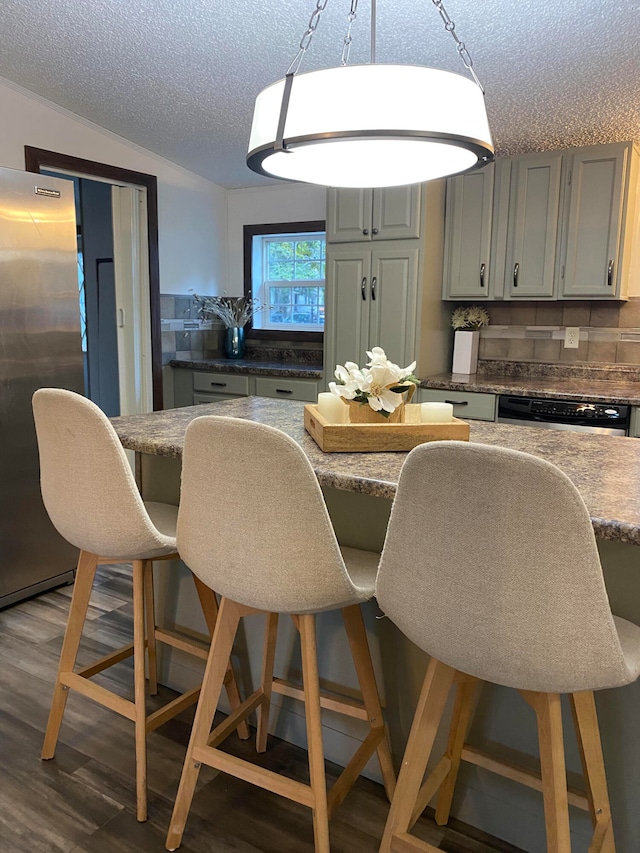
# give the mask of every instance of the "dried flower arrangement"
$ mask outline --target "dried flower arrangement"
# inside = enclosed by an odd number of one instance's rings
[[[201,319],[218,318],[227,328],[238,327],[244,327],[251,319],[254,314],[263,310],[269,306],[257,302],[249,296],[232,297],[227,295],[217,296],[201,296],[195,293],[193,295]]]
[[[451,324],[454,330],[459,331],[470,331],[477,330],[489,324],[490,320],[488,313],[484,308],[477,306],[460,306],[453,311],[451,320]]]
[[[370,360],[362,370],[354,362],[346,362],[344,366],[336,365],[335,376],[338,382],[329,382],[331,392],[346,399],[365,404],[385,417],[389,416],[404,400],[403,394],[413,385],[417,385],[420,381],[412,374],[416,366],[415,361],[403,369],[388,360],[383,349],[376,346],[366,354]]]

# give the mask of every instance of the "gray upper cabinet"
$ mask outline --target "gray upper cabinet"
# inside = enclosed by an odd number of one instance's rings
[[[447,182],[446,199],[445,244],[443,288],[443,299],[485,299],[489,297],[490,258],[495,167],[493,163],[468,174],[452,178]]]
[[[640,218],[636,199],[638,183],[638,152],[631,142],[602,145],[498,159],[493,172],[484,169],[447,180],[446,241],[443,299],[494,300],[622,299],[640,294]]]
[[[626,295],[629,262],[634,238],[632,233],[634,200],[627,188],[635,185],[637,167],[631,144],[621,143],[578,150],[570,157],[567,180],[567,205],[566,234],[561,262],[560,289],[563,298],[617,298]]]
[[[510,192],[504,296],[508,298],[553,298],[554,288],[561,191],[562,152],[553,152],[549,154],[518,157],[512,163]]]
[[[421,224],[421,184],[380,189],[329,189],[327,199],[327,242],[354,242],[414,238],[419,237]]]

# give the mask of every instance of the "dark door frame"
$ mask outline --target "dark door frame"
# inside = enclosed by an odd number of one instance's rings
[[[114,166],[29,146],[24,146],[26,171],[38,173],[43,169],[60,169],[85,175],[99,177],[116,182],[121,182],[145,187],[147,191],[147,211],[149,258],[150,322],[151,334],[152,388],[154,410],[162,409],[163,405],[159,272],[158,233],[157,180],[155,176]]]

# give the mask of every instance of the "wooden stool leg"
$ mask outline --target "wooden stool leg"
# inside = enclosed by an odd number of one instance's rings
[[[445,755],[450,760],[450,768],[439,792],[435,813],[436,824],[445,825],[449,819],[451,806],[461,760],[461,754],[466,740],[474,709],[474,702],[480,681],[469,676],[460,681],[457,686],[455,703],[453,709],[448,742]]]
[[[594,829],[593,841],[590,849],[597,853],[615,853],[615,846],[603,755],[593,692],[578,692],[570,695],[570,701],[581,757],[584,776],[587,784],[587,792]]]
[[[385,725],[363,618],[360,604],[342,610],[343,619],[364,703],[372,729],[384,728],[384,736],[377,749],[377,753],[387,797],[391,801],[394,793],[396,782],[387,730]]]
[[[133,618],[134,640],[134,688],[135,722],[136,780],[137,820],[144,822],[147,818],[147,770],[146,747],[146,707],[145,684],[145,619],[144,604],[145,570],[147,561],[135,560],[133,564]]]
[[[542,783],[548,853],[570,853],[571,849],[567,785],[562,724],[560,694],[539,693],[528,691],[519,691],[536,712],[537,720]]]
[[[194,751],[200,747],[206,747],[224,680],[228,662],[232,649],[240,618],[240,607],[234,602],[223,598],[213,637],[183,769],[166,841],[166,849],[170,851],[176,850],[180,845],[199,773],[200,763],[194,756]]]
[[[41,755],[42,760],[53,758],[69,690],[63,686],[60,680],[61,674],[73,671],[76,660],[92,589],[98,559],[97,555],[81,551],[79,557],[68,619],[59,663],[56,683]]]
[[[258,711],[258,721],[256,741],[256,749],[258,753],[266,751],[272,691],[278,624],[278,613],[268,613],[266,618],[261,681],[263,696]]]
[[[433,658],[429,663],[419,699],[384,833],[379,853],[391,853],[394,837],[406,835],[412,823],[412,815],[417,801],[423,778],[454,676],[456,671]],[[424,850],[436,849],[425,845]]]
[[[315,614],[299,615],[298,625],[300,633],[307,733],[310,781],[314,800],[312,808],[315,846],[315,853],[329,853],[328,803],[322,735],[321,710],[315,623]]]
[[[157,664],[155,610],[153,568],[153,562],[150,560],[144,562],[144,592],[145,604],[146,638],[148,665],[149,691],[150,695],[156,695],[158,691],[157,674]]]
[[[217,599],[215,593],[195,575],[192,574],[194,582],[209,631],[210,637],[213,637],[219,611]],[[225,681],[225,685],[230,707],[234,711],[240,707],[241,701],[236,678],[230,659],[228,660]],[[250,735],[248,724],[244,721],[236,728],[239,739],[248,739]]]

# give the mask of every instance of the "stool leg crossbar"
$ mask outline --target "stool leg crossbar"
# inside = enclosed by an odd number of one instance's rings
[[[223,682],[225,661],[230,655],[240,619],[244,616],[262,612],[223,598],[177,796],[166,843],[167,850],[176,850],[181,842],[201,764],[210,766],[309,807],[312,812],[316,853],[329,853],[328,821],[335,808],[341,803],[369,758],[377,752],[387,793],[391,799],[395,785],[395,777],[363,621],[359,604],[342,610],[363,701],[345,700],[320,690],[316,642],[315,614],[305,614],[292,617],[300,635],[303,678],[303,688],[273,677],[278,614],[267,614],[261,685],[229,718],[211,732],[213,719]],[[265,751],[270,701],[273,691],[305,701],[310,781],[307,785],[221,751],[217,747],[238,722],[257,708],[258,712],[257,750]],[[324,707],[369,721],[370,732],[332,788],[327,791],[320,710]]]
[[[41,757],[48,760],[54,757],[69,690],[74,690],[134,722],[135,730],[137,820],[144,821],[147,817],[147,802],[146,735],[198,701],[200,687],[189,690],[150,714],[146,712],[145,695],[146,691],[145,650],[148,661],[148,688],[151,695],[157,694],[157,671],[156,642],[163,642],[206,660],[208,648],[203,644],[156,627],[154,610],[152,561],[103,558],[81,550],[79,558],[70,609]],[[133,563],[133,642],[78,670],[75,666],[97,566],[105,564]],[[89,679],[95,675],[133,655],[134,662],[134,701],[128,700]],[[210,633],[214,632],[218,611],[218,604],[214,592],[195,581]],[[232,710],[241,705],[234,673],[227,657],[223,678]],[[239,737],[249,737],[247,722],[241,721],[238,727]],[[177,553],[156,559],[178,559]]]
[[[571,853],[568,804],[590,810],[594,830],[588,853],[615,853],[611,815],[593,691],[569,694],[587,790],[585,795],[568,789],[567,785],[559,694],[518,691],[535,712],[537,720],[541,771],[536,773],[496,759],[465,743],[481,680],[463,674],[432,658],[423,685],[379,853],[437,853],[437,848],[412,836],[410,830],[430,800],[437,793],[436,822],[442,826],[448,822],[453,793],[460,763],[465,760],[541,791],[543,795],[548,853]],[[450,690],[455,681],[457,689],[445,755],[423,783],[423,778]]]

